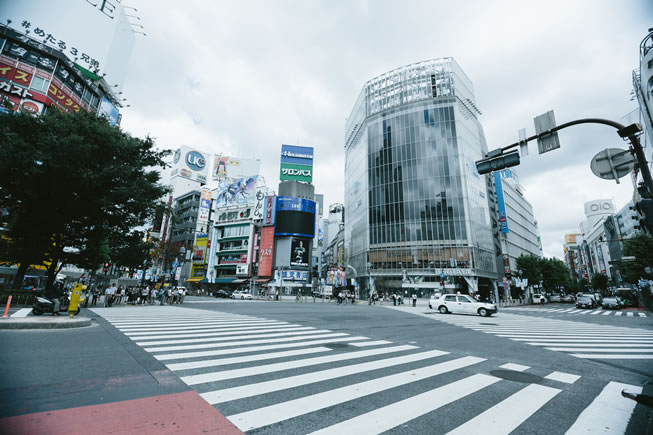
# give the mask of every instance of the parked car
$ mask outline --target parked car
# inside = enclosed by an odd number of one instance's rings
[[[550,302],[562,302],[562,297],[558,294],[552,294],[549,299]]]
[[[229,298],[231,297],[231,293],[225,290],[221,289],[220,289],[215,292],[215,297],[218,298]]]
[[[568,303],[572,303],[575,302],[576,298],[574,295],[566,295],[562,297],[562,302]]]
[[[535,293],[537,294],[533,294],[532,299],[533,297],[533,303],[536,304],[546,304],[548,301],[545,295],[543,294],[539,294]]]
[[[621,305],[620,301],[616,298],[604,298],[602,304],[602,309],[606,310],[609,309],[621,310]]]
[[[498,311],[496,305],[483,302],[479,302],[466,295],[456,295],[446,294],[435,300],[430,300],[430,306],[438,309],[443,314],[451,313],[470,314],[477,314],[481,316],[490,316]]]
[[[249,299],[253,299],[252,295],[246,292],[237,290],[232,293],[231,296],[232,299],[242,299],[240,300]]]
[[[598,305],[597,304],[596,300],[590,296],[586,295],[581,295],[583,296],[578,297],[576,303],[576,308],[594,308]]]

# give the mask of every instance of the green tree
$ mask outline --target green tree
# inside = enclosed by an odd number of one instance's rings
[[[541,258],[533,255],[522,255],[517,258],[516,263],[517,268],[520,272],[521,270],[520,277],[528,279],[529,285],[533,285],[538,284],[542,279]]]
[[[585,278],[581,278],[578,282],[577,287],[577,291],[580,292],[586,292],[588,289],[589,283],[587,279]]]
[[[557,290],[562,286],[569,289],[571,286],[571,277],[569,268],[567,267],[565,263],[557,258],[544,258],[540,260],[541,265],[543,286],[547,291],[552,292]]]
[[[24,273],[29,265],[48,264],[48,285],[55,279],[58,264],[68,263],[95,270],[107,253],[105,247],[123,246],[135,240],[132,229],[147,222],[167,188],[159,183],[160,176],[155,167],[165,167],[163,158],[169,151],[157,151],[151,138],[135,138],[110,125],[106,120],[85,112],[70,114],[51,109],[46,116],[36,117],[26,114],[0,116],[0,206],[7,214],[7,235],[11,241],[7,254],[9,260],[20,264],[15,283],[17,287],[21,285]]]
[[[591,280],[591,284],[592,288],[596,290],[600,290],[603,295],[607,291],[608,285],[608,277],[607,275],[602,273],[598,273],[593,276]]]
[[[631,261],[622,261],[619,267],[623,278],[626,282],[636,284],[640,278],[653,279],[653,275],[650,271],[653,266],[653,237],[647,234],[640,233],[624,241],[624,257],[636,257]]]

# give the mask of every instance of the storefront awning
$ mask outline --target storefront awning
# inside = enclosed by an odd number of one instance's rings
[[[232,282],[235,284],[237,284],[242,283],[247,281],[247,279],[236,279]]]
[[[263,283],[271,281],[271,278],[266,278],[262,279],[256,279],[255,282]]]
[[[184,281],[188,282],[199,282],[203,279],[201,278],[189,278]]]
[[[234,282],[234,279],[228,278],[217,278],[216,280],[215,278],[215,283],[225,284]]]

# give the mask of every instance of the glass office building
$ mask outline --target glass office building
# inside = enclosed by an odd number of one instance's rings
[[[362,296],[373,290],[387,293],[399,291],[424,295],[443,290],[485,294],[493,288],[497,276],[489,208],[486,177],[478,174],[474,162],[483,157],[487,149],[471,82],[452,58],[442,58],[408,65],[386,73],[365,83],[345,126],[346,165],[345,170],[345,238],[347,259],[361,287]]]

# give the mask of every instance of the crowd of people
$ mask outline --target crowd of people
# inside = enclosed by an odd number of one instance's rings
[[[152,286],[138,287],[132,287],[118,286],[115,284],[110,285],[102,292],[100,288],[95,287],[90,290],[90,306],[96,306],[99,298],[103,295],[103,301],[104,307],[109,307],[122,304],[133,305],[153,305],[158,302],[160,305],[171,304],[179,304],[183,303],[186,293],[186,289],[182,287],[168,287],[164,289],[158,289]]]

